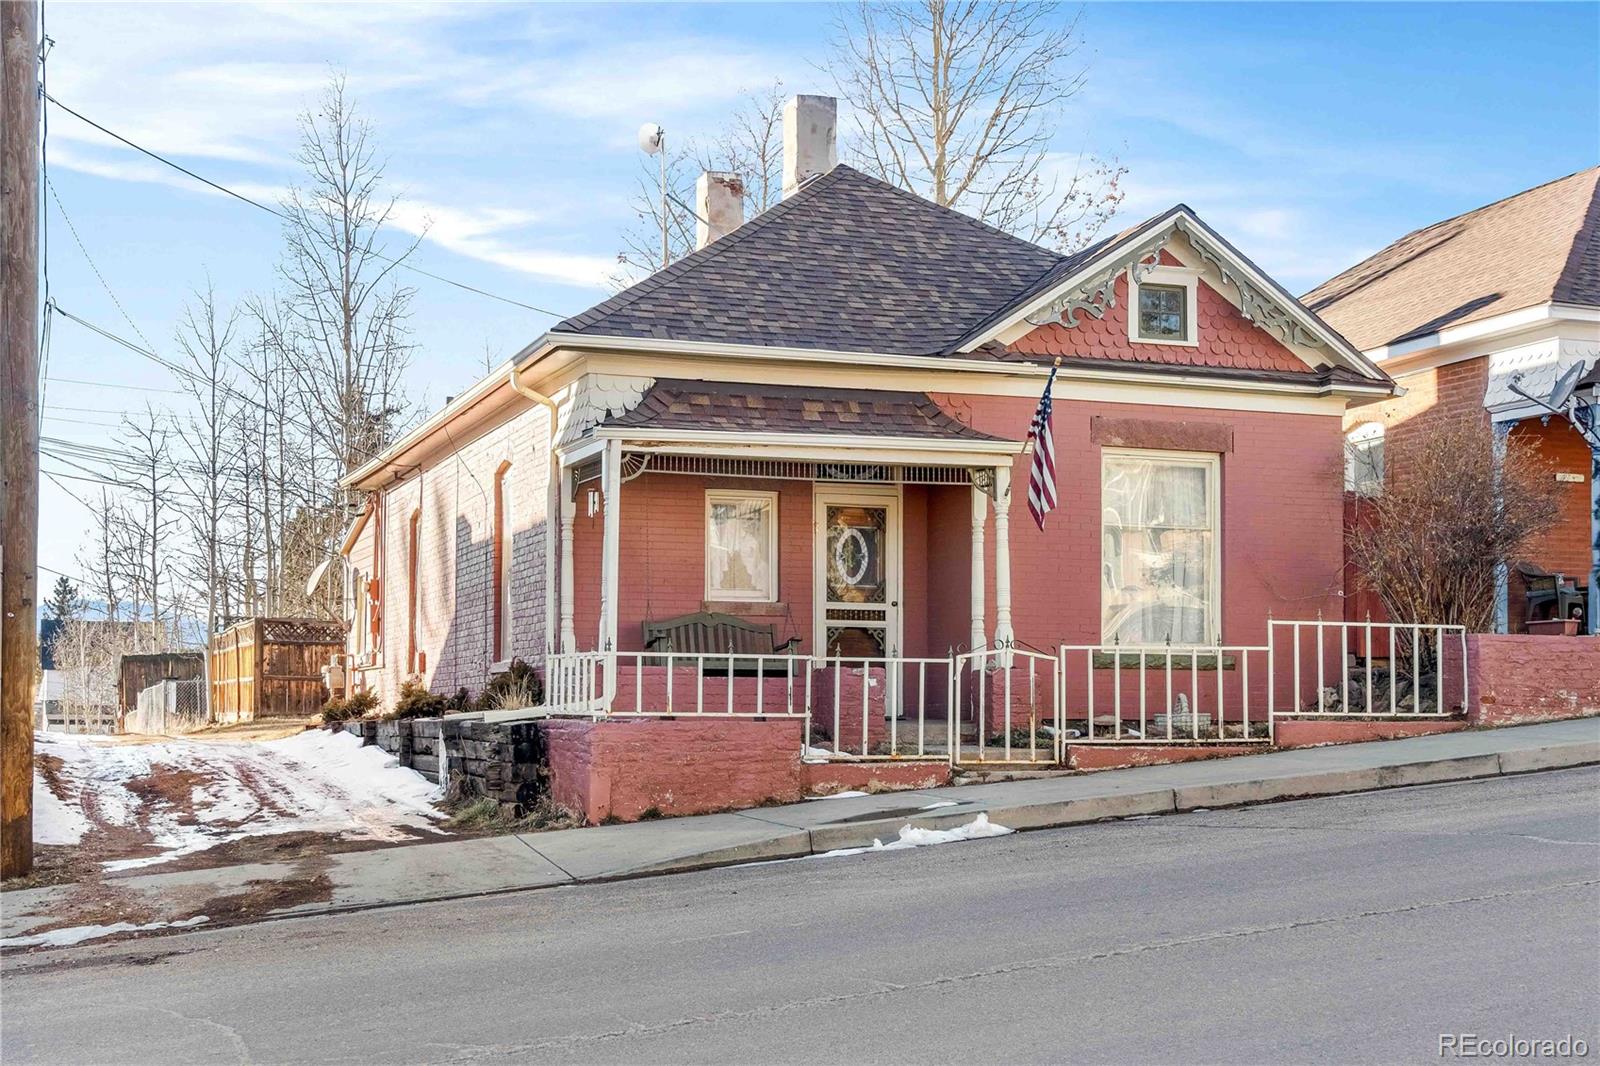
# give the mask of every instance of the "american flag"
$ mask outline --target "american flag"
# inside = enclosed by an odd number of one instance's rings
[[[1028,439],[1034,446],[1028,486],[1028,508],[1039,527],[1043,531],[1045,516],[1057,506],[1055,464],[1052,428],[1052,390],[1059,364],[1052,369],[1029,428]]]

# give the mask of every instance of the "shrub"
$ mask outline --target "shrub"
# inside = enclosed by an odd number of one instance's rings
[[[475,709],[486,710],[516,709],[537,706],[543,703],[544,694],[541,679],[532,667],[521,659],[514,659],[507,670],[493,677],[477,699]]]
[[[321,713],[321,721],[325,724],[341,723],[365,717],[377,708],[377,697],[375,691],[370,689],[357,692],[344,699],[331,699],[324,704]]]
[[[439,717],[446,712],[448,702],[445,697],[432,693],[418,678],[411,678],[404,682],[401,686],[393,708],[386,717],[388,720]]]

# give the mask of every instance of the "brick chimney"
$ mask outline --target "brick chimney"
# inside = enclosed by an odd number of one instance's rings
[[[783,113],[784,154],[783,159],[783,196],[787,199],[807,178],[830,171],[838,163],[836,138],[837,101],[833,97],[813,95],[797,95],[786,102]]]
[[[741,225],[744,220],[744,187],[741,177],[732,173],[707,171],[702,173],[696,182],[697,250],[726,235]]]

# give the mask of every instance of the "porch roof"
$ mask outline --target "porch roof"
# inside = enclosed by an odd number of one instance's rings
[[[601,429],[716,433],[833,435],[908,440],[935,440],[1014,444],[1019,442],[978,431],[951,417],[924,393],[876,390],[658,379],[633,409],[602,422]]]

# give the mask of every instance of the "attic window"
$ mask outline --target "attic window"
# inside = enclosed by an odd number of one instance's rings
[[[1136,343],[1197,345],[1196,327],[1198,271],[1183,267],[1157,266],[1142,277],[1135,275],[1130,282],[1129,339]]]
[[[1138,328],[1140,339],[1151,340],[1164,340],[1183,339],[1187,332],[1185,324],[1185,289],[1180,286],[1166,286],[1144,285],[1139,288]]]

